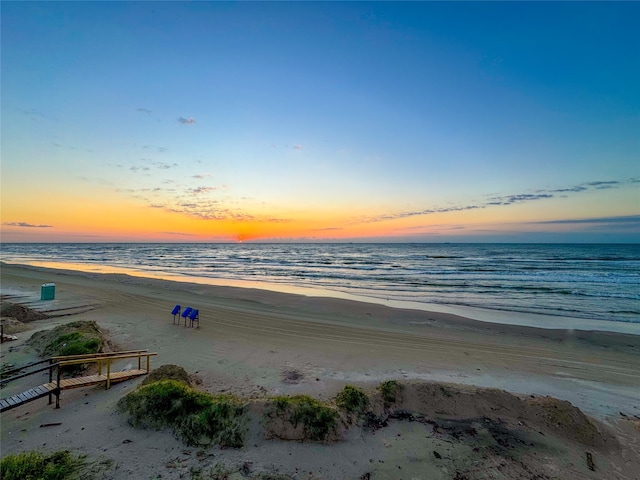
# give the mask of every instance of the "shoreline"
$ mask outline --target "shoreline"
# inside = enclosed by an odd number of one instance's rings
[[[148,270],[64,262],[47,262],[9,263],[2,261],[0,266],[29,267],[72,272],[78,272],[109,275],[122,275],[140,278],[222,287],[256,290],[309,297],[337,299],[384,306],[390,308],[406,310],[413,310],[451,315],[485,323],[536,328],[548,330],[567,330],[596,331],[636,335],[640,336],[640,323],[607,321],[566,316],[546,315],[527,312],[490,309],[468,306],[449,305],[411,301],[387,300],[371,296],[357,295],[335,290],[256,281],[182,275],[172,275],[164,273],[155,273]],[[562,318],[562,326],[556,323]]]

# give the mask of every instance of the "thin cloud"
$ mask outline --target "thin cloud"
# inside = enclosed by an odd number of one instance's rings
[[[297,144],[292,147],[292,148],[298,150],[302,150],[304,146]]]
[[[20,112],[35,120],[58,120],[58,118],[46,115],[42,113],[35,109],[19,109]]]
[[[597,189],[604,189],[617,188],[620,184],[620,182],[616,181],[598,181],[596,182],[592,182],[585,184],[591,187],[593,187]]]
[[[186,233],[180,232],[162,231],[164,232],[158,232],[162,234],[181,236],[194,237],[195,237],[198,235]]]
[[[40,224],[33,224],[26,222],[4,222],[3,225],[10,226],[18,227],[35,228],[53,228],[53,226],[52,225]]]
[[[159,153],[163,153],[167,151],[168,149],[167,147],[150,145],[144,145],[140,148],[147,150],[152,149],[158,151]]]
[[[192,117],[188,118],[188,119],[184,117],[179,117],[178,120],[178,122],[184,125],[189,125],[194,124],[197,122]]]
[[[485,204],[485,206],[508,205],[516,203],[520,203],[537,200],[553,198],[554,195],[547,193],[542,194],[519,194],[496,197],[491,198],[490,201]]]
[[[640,227],[640,215],[630,215],[626,216],[599,217],[593,218],[571,219],[565,219],[544,221],[530,222],[528,223],[537,224],[552,224],[556,225],[561,224],[575,224],[598,225],[606,224],[607,225],[615,224],[619,225],[626,224]]]
[[[153,162],[153,166],[159,169],[169,169],[177,167],[179,165],[176,163],[170,164],[162,162]]]
[[[144,114],[151,115],[152,113],[152,111],[148,109],[144,108],[137,108],[136,111],[142,113],[146,113]]]
[[[466,205],[460,205],[447,207],[433,208],[421,210],[386,214],[370,217],[363,217],[353,222],[353,224],[364,223],[371,223],[425,215],[487,208],[492,207],[506,206],[534,201],[545,200],[555,198],[556,194],[563,193],[560,197],[565,198],[569,194],[597,190],[621,188],[627,184],[634,184],[640,182],[640,178],[636,177],[632,177],[625,180],[601,180],[586,182],[580,184],[552,189],[542,189],[538,190],[534,193],[522,193],[499,196],[493,196],[484,201]]]
[[[210,174],[195,174],[197,175],[193,175],[192,178],[199,179],[204,179],[213,176]]]
[[[572,186],[554,189],[541,190],[538,192],[561,193],[576,193],[596,189],[596,190],[609,189],[622,187],[625,183],[636,183],[640,180],[637,178],[630,178],[623,181],[615,180],[611,181],[607,180],[602,180],[587,182]]]
[[[460,206],[456,206],[437,208],[391,214],[387,214],[373,217],[364,217],[360,220],[353,223],[370,223],[389,220],[393,220],[410,217],[435,214],[479,209],[485,208],[487,205],[479,205],[471,204],[473,205]]]
[[[213,191],[217,190],[216,189],[215,187],[196,187],[198,188],[193,188],[189,189],[189,192],[197,195],[207,193]]]

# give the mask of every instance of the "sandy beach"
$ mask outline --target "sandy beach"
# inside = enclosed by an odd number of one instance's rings
[[[549,396],[570,402],[591,417],[607,442],[587,446],[571,437],[536,427],[534,444],[545,444],[517,455],[519,468],[511,455],[503,466],[495,457],[474,460],[473,449],[449,442],[435,434],[432,423],[396,420],[373,434],[355,428],[348,430],[340,441],[332,444],[267,440],[257,424],[251,427],[248,442],[242,450],[212,448],[203,452],[185,446],[169,432],[133,429],[115,407],[117,401],[137,386],[140,380],[127,381],[106,390],[95,387],[62,392],[62,409],[54,410],[43,398],[2,414],[2,455],[33,449],[69,449],[105,462],[103,478],[189,478],[190,473],[220,463],[246,471],[280,473],[297,479],[530,478],[640,479],[640,336],[606,332],[551,330],[476,321],[449,314],[388,308],[382,305],[241,288],[193,284],[113,274],[99,274],[13,265],[2,265],[1,282],[3,298],[55,316],[30,323],[31,330],[18,334],[18,340],[2,344],[2,362],[18,365],[37,359],[25,341],[34,332],[79,319],[96,321],[116,350],[147,349],[158,353],[151,365],[178,364],[200,379],[199,389],[210,393],[229,392],[248,399],[304,393],[328,401],[347,383],[372,392],[381,381],[392,379],[407,383],[417,399],[422,388],[434,381],[461,385],[454,399],[440,399],[458,405],[442,416],[436,409],[421,411],[427,418],[481,418],[493,411],[495,418],[516,425],[528,415],[508,399],[475,387],[505,390],[519,398]],[[200,329],[173,324],[170,312],[175,303],[200,309]],[[56,283],[56,300],[39,301],[41,283]],[[406,398],[404,405],[416,412],[426,404]],[[596,469],[589,469],[584,452],[592,453]],[[476,401],[453,401],[465,397],[473,391]],[[296,372],[296,382],[289,381],[289,372]],[[2,398],[12,391],[3,388]]]

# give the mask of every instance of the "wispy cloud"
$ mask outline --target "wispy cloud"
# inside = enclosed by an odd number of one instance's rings
[[[547,199],[555,197],[551,194],[546,193],[544,194],[519,194],[496,197],[491,198],[491,200],[482,206],[510,205],[516,203],[521,203],[536,200]]]
[[[203,187],[190,188],[188,191],[193,194],[198,195],[214,191],[217,189],[214,187],[209,187],[201,186]]]
[[[178,166],[178,164],[177,163],[167,164],[169,163],[159,162],[153,162],[152,165],[157,168],[162,170],[174,168]]]
[[[402,212],[391,214],[385,214],[377,216],[368,217],[364,217],[352,223],[370,223],[382,221],[399,219],[403,218],[441,213],[455,212],[460,211],[480,209],[484,208],[488,205],[465,205],[463,206],[455,206],[427,209],[414,211]]]
[[[629,215],[627,216],[622,216],[600,217],[593,218],[573,219],[567,219],[543,221],[531,222],[529,223],[542,224],[600,224],[605,223],[609,224],[614,223],[632,223],[640,226],[640,215]]]
[[[26,222],[4,222],[3,225],[10,226],[18,227],[37,228],[53,228],[53,226],[52,225],[40,224],[33,224]]]
[[[20,109],[18,110],[32,119],[35,120],[58,120],[56,117],[52,117],[44,114],[36,109],[31,108],[29,109]]]
[[[185,233],[183,232],[177,232],[165,231],[163,232],[158,232],[162,234],[163,234],[179,236],[194,237],[198,236],[194,234]]]
[[[149,115],[153,114],[151,113],[153,112],[149,109],[143,108],[137,108],[136,111],[142,113]]]
[[[213,176],[210,174],[195,174],[197,175],[193,175],[192,178],[199,179],[203,179],[208,178]]]
[[[184,125],[189,125],[194,124],[197,122],[192,117],[188,118],[183,117],[179,117],[178,120],[178,122]]]
[[[625,180],[602,180],[587,182],[575,185],[550,189],[544,189],[538,190],[534,193],[519,193],[500,196],[493,196],[489,197],[485,200],[463,205],[456,205],[423,209],[414,211],[408,211],[374,216],[362,217],[351,223],[371,223],[398,219],[410,217],[452,212],[480,209],[518,204],[555,198],[557,193],[561,197],[566,197],[573,193],[579,193],[594,190],[613,189],[622,187],[627,184],[638,183],[638,178],[633,177]]]
[[[597,189],[605,189],[616,188],[620,185],[620,181],[598,181],[594,182],[590,182],[585,184],[586,186],[593,187]]]
[[[155,150],[159,152],[159,153],[163,153],[167,151],[168,149],[167,147],[150,145],[144,145],[140,148],[147,150]]]
[[[302,150],[304,146],[297,144],[293,146],[293,149],[298,150]]]
[[[532,222],[528,222],[529,224],[542,225],[580,225],[594,229],[614,229],[618,230],[623,229],[636,229],[640,231],[640,215],[630,215],[626,216],[617,216],[603,217],[572,219],[565,219],[544,221]]]

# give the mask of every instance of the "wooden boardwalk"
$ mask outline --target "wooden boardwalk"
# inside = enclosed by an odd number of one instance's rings
[[[23,377],[44,370],[58,368],[62,366],[83,363],[98,363],[99,369],[99,374],[79,377],[61,379],[58,375],[58,379],[29,389],[21,393],[0,400],[0,412],[6,411],[43,397],[56,395],[56,408],[58,408],[60,392],[64,390],[100,384],[105,384],[106,388],[110,388],[111,383],[128,380],[149,373],[149,357],[157,354],[143,352],[129,353],[119,354],[91,355],[78,358],[80,356],[68,357],[54,357],[58,362],[25,375],[19,375],[15,378]],[[110,372],[111,361],[115,360],[138,357],[138,369]],[[147,369],[141,368],[141,357],[147,357]],[[102,373],[104,363],[107,363],[107,373]]]

